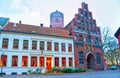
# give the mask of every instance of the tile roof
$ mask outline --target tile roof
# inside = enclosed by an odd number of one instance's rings
[[[54,36],[67,37],[71,38],[69,35],[67,30],[63,29],[55,29],[47,27],[43,27],[32,25],[25,24],[15,23],[17,24],[10,22],[2,29],[2,31],[6,31],[19,32],[25,33],[36,34],[47,35]]]

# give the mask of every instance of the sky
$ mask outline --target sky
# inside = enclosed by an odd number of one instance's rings
[[[23,22],[21,23],[35,25],[40,25],[40,23],[41,23],[45,24],[43,25],[49,27],[50,25],[50,13],[57,10],[63,13],[64,15],[64,26],[66,26],[74,17],[75,13],[78,13],[78,8],[81,8],[81,3],[85,1],[88,5],[89,9],[90,12],[91,10],[94,19],[96,19],[97,25],[97,26],[101,27],[101,29],[105,27],[109,27],[112,33],[113,36],[120,26],[120,0],[0,0],[0,17],[5,17],[10,18],[10,22],[13,22],[18,23],[20,19]]]

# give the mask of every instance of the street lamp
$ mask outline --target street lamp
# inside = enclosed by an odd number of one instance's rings
[[[2,78],[3,70],[3,63],[4,53],[2,53],[1,56],[1,64],[2,62],[1,67],[1,76]]]

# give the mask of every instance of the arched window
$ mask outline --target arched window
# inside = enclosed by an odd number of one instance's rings
[[[89,35],[87,38],[87,42],[90,43],[91,43],[91,37]]]
[[[84,54],[81,50],[79,53],[79,64],[84,64]]]
[[[101,64],[101,62],[100,53],[97,53],[96,56],[97,64]]]
[[[84,40],[82,35],[79,35],[79,41],[83,42]]]
[[[98,45],[99,45],[99,43],[98,38],[95,38],[94,43]]]

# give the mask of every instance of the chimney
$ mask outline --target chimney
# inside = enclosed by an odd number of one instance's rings
[[[19,24],[21,24],[21,20],[20,19]]]
[[[40,28],[43,28],[43,23],[41,23],[40,26]]]

